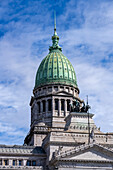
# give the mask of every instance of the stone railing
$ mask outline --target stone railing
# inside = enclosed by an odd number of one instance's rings
[[[23,170],[25,169],[32,170],[43,170],[43,167],[41,166],[18,166],[4,165],[0,165],[0,168],[1,170],[6,169],[18,170],[18,169],[22,170],[21,169]]]

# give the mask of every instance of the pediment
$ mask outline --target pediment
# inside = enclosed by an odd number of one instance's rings
[[[104,146],[101,146],[94,144],[92,145],[86,146],[84,145],[83,147],[81,146],[69,151],[66,151],[64,155],[62,154],[61,153],[61,158],[59,159],[64,160],[77,160],[75,161],[79,160],[88,161],[88,160],[93,161],[113,161],[113,151],[112,151],[108,149],[103,147]]]
[[[54,93],[56,95],[63,96],[67,96],[72,97],[73,95],[65,91],[62,91]]]
[[[106,160],[104,161],[112,159],[111,158],[111,157],[98,151],[92,149],[88,151],[85,151],[85,152],[75,156],[72,156],[68,159],[71,160]]]

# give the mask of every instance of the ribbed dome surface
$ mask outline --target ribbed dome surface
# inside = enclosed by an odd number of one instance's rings
[[[62,84],[73,85],[75,87],[77,87],[77,84],[76,75],[73,67],[69,60],[62,54],[61,50],[57,49],[53,49],[55,50],[51,50],[49,54],[43,59],[38,69],[36,76],[35,84],[35,88],[39,87],[39,86],[53,83],[54,84],[58,84],[58,83]]]

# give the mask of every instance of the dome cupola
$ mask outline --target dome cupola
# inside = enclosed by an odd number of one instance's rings
[[[56,20],[55,18],[54,29],[54,35],[52,37],[52,46],[49,47],[49,53],[42,61],[38,69],[36,76],[35,85],[35,89],[41,86],[49,84],[61,84],[70,85],[76,87],[77,87],[77,84],[76,75],[73,67],[69,60],[64,56],[62,52],[62,48],[58,45],[59,39],[59,38],[56,31]]]

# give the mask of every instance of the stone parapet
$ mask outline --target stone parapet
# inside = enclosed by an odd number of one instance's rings
[[[0,166],[0,169],[3,170],[3,169],[8,170],[10,169],[15,170],[21,169],[21,170],[25,169],[32,170],[43,170],[43,167],[41,166]]]

